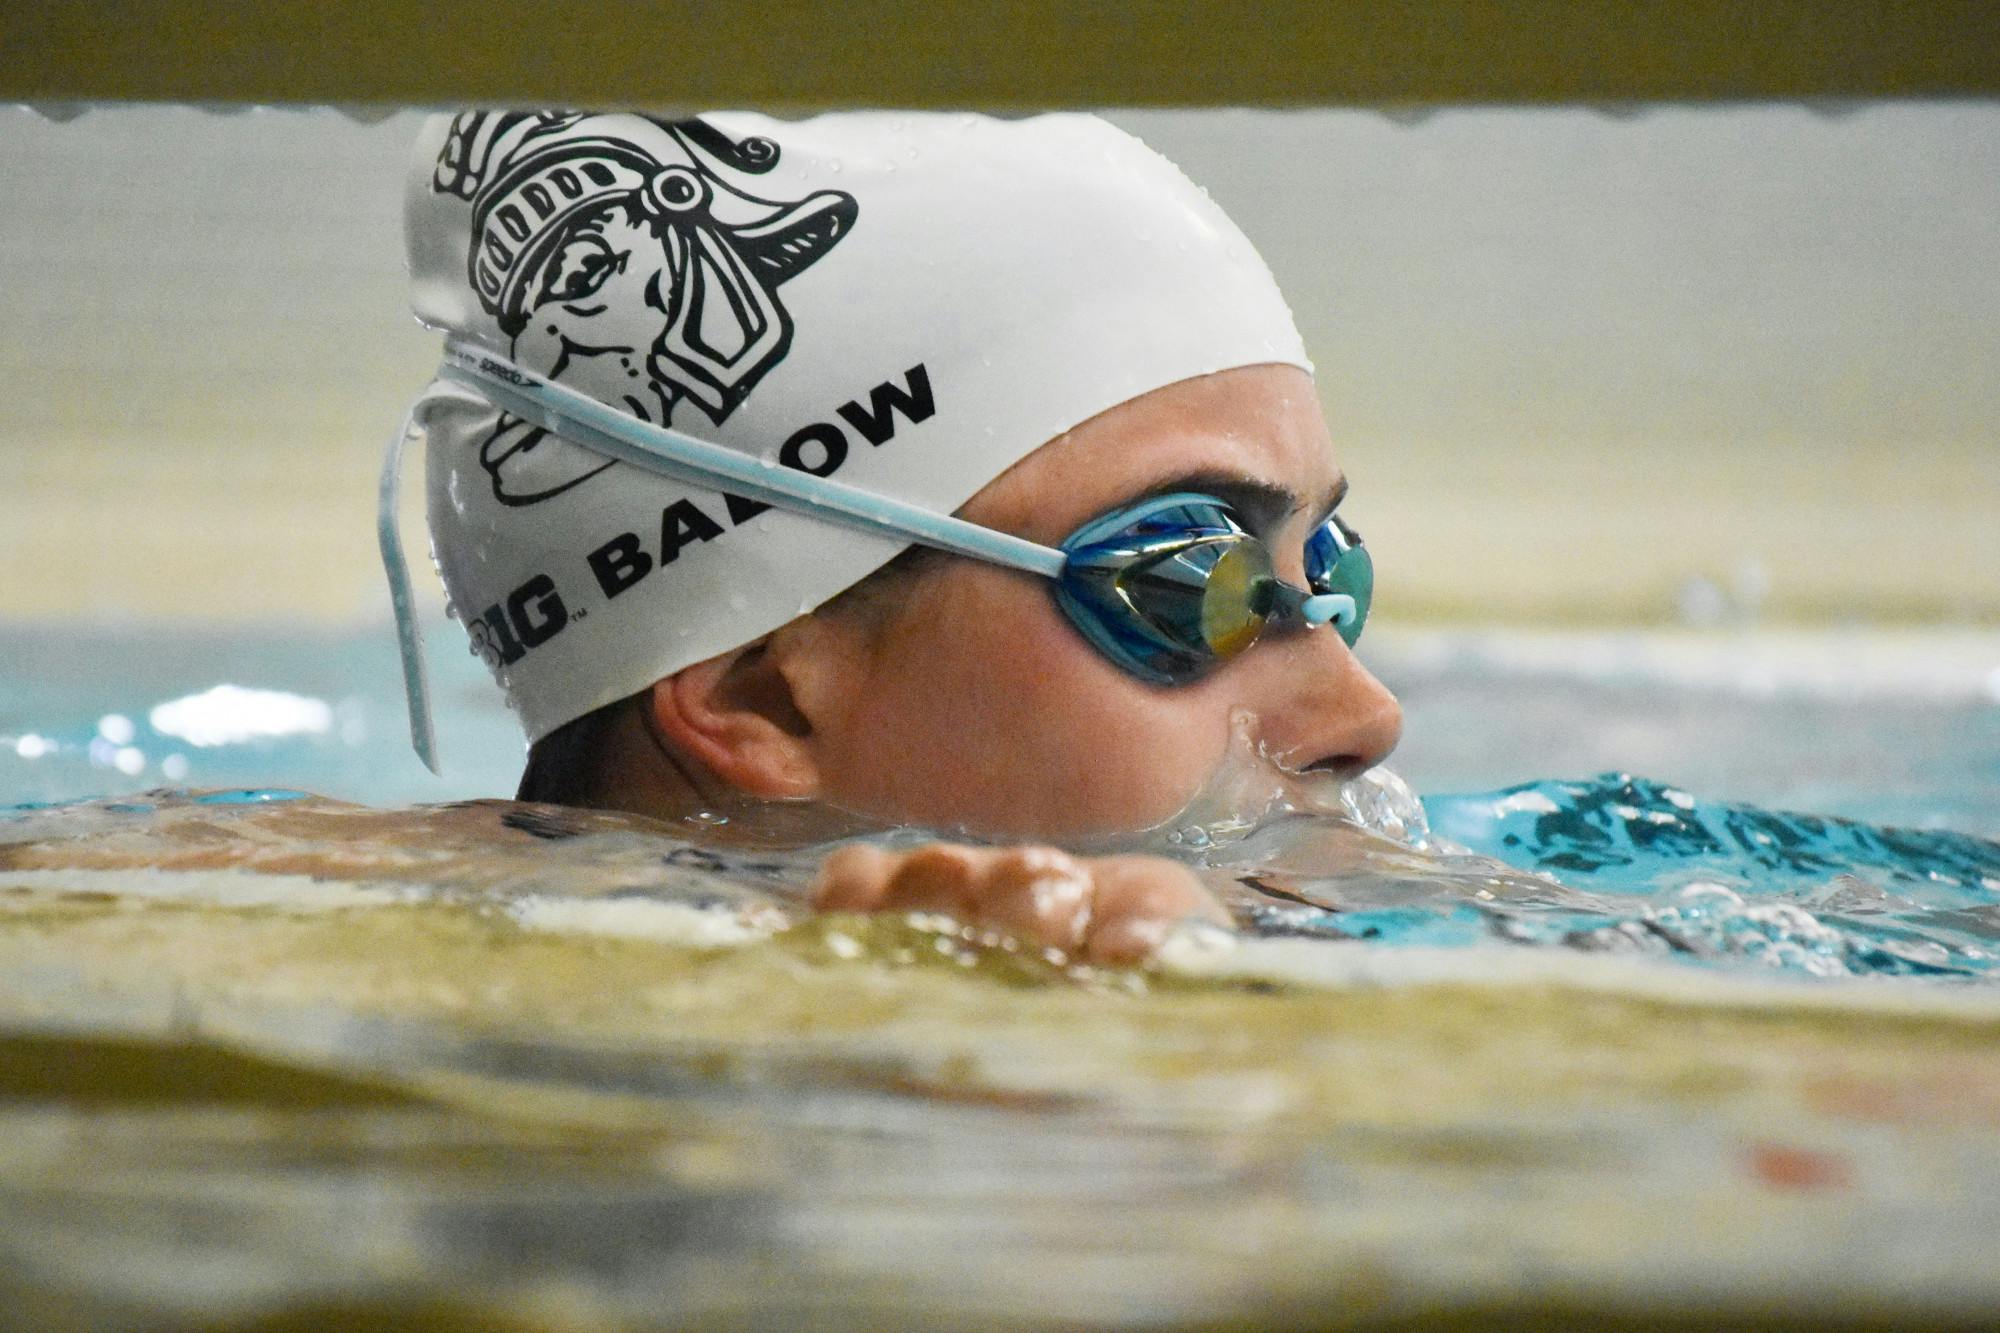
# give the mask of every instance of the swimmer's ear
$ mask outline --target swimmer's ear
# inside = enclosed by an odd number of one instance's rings
[[[820,794],[821,776],[814,750],[812,726],[798,704],[770,638],[687,667],[650,687],[646,701],[652,724],[673,749],[699,762],[716,776],[746,794],[769,799],[810,798]]]

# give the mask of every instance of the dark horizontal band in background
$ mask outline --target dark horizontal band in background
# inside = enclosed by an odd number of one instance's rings
[[[1268,0],[1264,3],[897,0],[872,4],[629,0],[625,3],[440,5],[408,0],[302,0],[65,1],[0,7],[0,100],[38,102],[121,100],[382,105],[485,103],[625,105],[669,109],[745,104],[778,111],[859,105],[1001,109],[1125,105],[1376,105],[1965,96],[2000,94],[2000,6],[1989,0],[1624,0],[1623,4],[1544,0]]]

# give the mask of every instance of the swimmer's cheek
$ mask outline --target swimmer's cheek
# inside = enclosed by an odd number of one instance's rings
[[[941,912],[970,924],[1001,930],[1027,941],[1106,964],[1135,964],[1151,956],[1179,922],[1192,919],[1228,927],[1232,922],[1220,902],[1184,866],[1155,857],[1077,858],[1052,848],[1030,846],[992,849],[937,843],[899,854],[860,844],[840,849],[826,859],[813,891],[813,905],[823,911]]]

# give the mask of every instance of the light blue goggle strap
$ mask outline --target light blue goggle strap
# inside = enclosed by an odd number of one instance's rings
[[[864,532],[895,538],[1052,578],[1059,578],[1067,558],[1064,552],[912,504],[818,476],[637,419],[590,396],[531,373],[475,345],[450,338],[440,376],[476,390],[496,406],[577,445],[669,478],[759,501]]]
[[[868,533],[904,540],[1058,580],[1068,559],[1066,552],[741,452],[637,419],[588,396],[532,373],[476,345],[448,338],[439,376],[475,390],[495,406],[579,446],[672,479],[727,492]],[[429,698],[407,572],[394,522],[401,451],[410,428],[409,420],[391,441],[384,466],[378,528],[396,614],[414,746],[428,767],[437,772]],[[1355,603],[1343,594],[1300,597],[1299,615],[1311,627],[1355,615]]]
[[[719,489],[870,533],[889,536],[1055,579],[1060,578],[1068,553],[887,496],[883,496],[639,420],[588,395],[538,376],[471,343],[449,338],[441,375],[479,391],[497,406],[574,443],[656,473],[711,489]],[[1357,613],[1354,600],[1342,593],[1299,598],[1299,615],[1313,628],[1335,619],[1345,623]]]
[[[415,425],[416,406],[412,407],[387,445],[379,483],[377,536],[395,616],[413,748],[432,774],[439,774],[433,719],[420,630],[414,609],[411,583],[398,529],[400,482],[404,447]]]

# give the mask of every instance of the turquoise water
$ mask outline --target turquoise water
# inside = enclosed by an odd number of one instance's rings
[[[1271,933],[1376,941],[1386,947],[1494,943],[1656,956],[1690,964],[1829,977],[1890,975],[1991,981],[2000,966],[2000,786],[2000,701],[1980,692],[1981,676],[1942,676],[1922,646],[1878,660],[1860,682],[1828,688],[1810,647],[1777,654],[1747,638],[1737,648],[1757,668],[1756,689],[1737,689],[1713,667],[1733,650],[1726,644],[1693,658],[1670,642],[1635,638],[1594,666],[1552,668],[1513,635],[1386,635],[1374,662],[1408,707],[1407,741],[1393,765],[1426,798],[1397,825],[1412,855],[1328,872],[1313,863],[1311,828],[1284,821],[1205,858],[1261,889],[1242,906],[1254,927]],[[475,663],[452,656],[438,663],[445,776],[428,775],[408,752],[391,646],[385,632],[256,631],[225,634],[63,629],[12,632],[0,647],[0,805],[33,806],[107,796],[104,813],[144,817],[147,790],[228,788],[213,800],[275,799],[304,790],[380,806],[509,794],[519,766],[520,742]],[[1658,775],[1543,776],[1615,757],[1622,744]],[[1810,800],[1820,814],[1785,813]]]
[[[1994,973],[2000,959],[2000,843],[1946,830],[1904,829],[1697,799],[1676,787],[1625,774],[1609,774],[1584,782],[1536,782],[1497,793],[1431,797],[1425,803],[1433,828],[1469,847],[1595,894],[1595,910],[1549,911],[1533,917],[1476,912],[1485,931],[1502,937],[1589,950],[1656,954],[1711,964],[1741,961],[1811,975],[1911,975],[1977,977]]]

